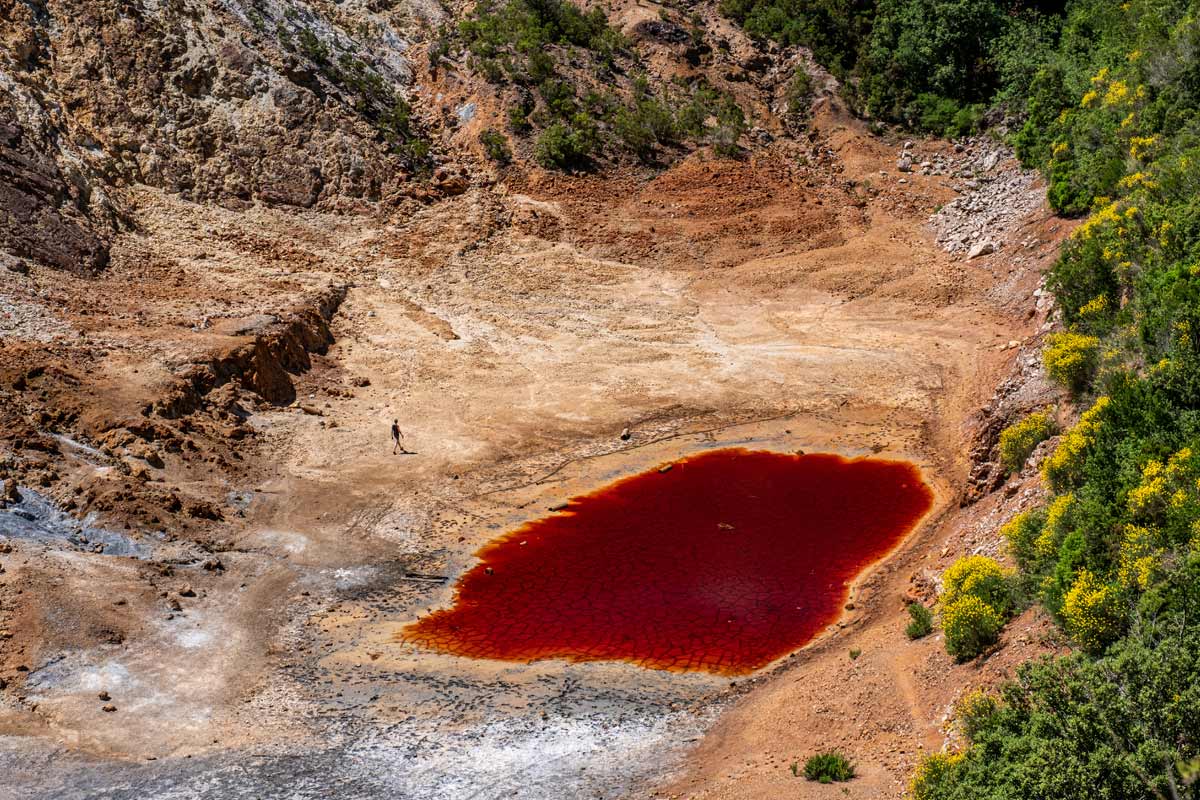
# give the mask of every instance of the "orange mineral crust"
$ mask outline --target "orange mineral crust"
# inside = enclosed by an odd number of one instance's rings
[[[656,669],[707,671],[727,675],[749,673],[803,645],[838,617],[848,581],[888,552],[929,511],[934,497],[915,466],[905,462],[822,454],[794,455],[726,448],[674,462],[668,471],[650,470],[572,500],[567,509],[529,523],[485,545],[477,554],[480,562],[458,581],[453,605],[405,627],[402,641],[461,656],[517,661],[560,658],[575,661],[621,660]]]

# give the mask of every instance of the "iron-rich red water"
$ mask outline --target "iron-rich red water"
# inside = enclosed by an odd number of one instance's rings
[[[676,461],[668,472],[648,471],[573,500],[565,510],[527,524],[487,544],[477,554],[481,562],[459,579],[454,604],[406,627],[402,640],[433,649],[470,657],[522,661],[557,658],[575,661],[623,660],[651,668],[735,674],[748,673],[801,646],[838,617],[849,580],[889,551],[931,507],[932,493],[914,466],[905,462],[726,449]]]

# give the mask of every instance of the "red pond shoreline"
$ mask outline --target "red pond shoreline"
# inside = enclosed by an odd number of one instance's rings
[[[915,466],[907,462],[820,454],[793,455],[737,448],[712,451],[675,461],[669,471],[649,470],[573,499],[566,509],[528,523],[489,542],[476,553],[480,562],[458,580],[453,604],[405,627],[399,639],[424,648],[474,658],[527,662],[544,659],[630,662],[647,668],[738,675],[751,672],[806,644],[839,616],[847,584],[890,551],[932,507],[933,494]]]

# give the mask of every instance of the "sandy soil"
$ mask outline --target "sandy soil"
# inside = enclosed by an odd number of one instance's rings
[[[895,797],[919,749],[940,748],[947,708],[963,686],[999,676],[1037,636],[1034,618],[1010,627],[1013,644],[983,665],[952,666],[935,637],[912,644],[903,637],[904,598],[956,555],[994,540],[992,508],[960,509],[974,414],[991,396],[1039,325],[1032,294],[1056,238],[1039,217],[1028,222],[1038,241],[1017,261],[1005,254],[969,261],[938,251],[923,221],[955,192],[943,177],[887,175],[896,150],[866,136],[845,118],[818,119],[839,167],[799,167],[784,143],[741,163],[693,157],[656,177],[530,179],[484,186],[387,221],[201,208],[149,192],[141,198],[140,230],[123,239],[110,274],[55,307],[24,284],[4,290],[72,331],[82,329],[79,295],[102,297],[87,334],[112,351],[85,381],[110,417],[134,417],[186,363],[244,336],[256,313],[286,314],[326,292],[346,292],[330,324],[333,342],[295,382],[296,403],[242,401],[246,445],[222,449],[221,429],[194,433],[208,466],[171,458],[147,477],[221,506],[222,520],[198,523],[196,536],[142,559],[95,555],[52,543],[18,540],[6,557],[4,608],[13,636],[2,662],[10,685],[0,706],[0,767],[22,797],[397,796],[420,798],[648,796],[746,798],[832,794],[793,776],[789,764],[824,746],[842,746],[860,764],[850,797]],[[572,495],[683,454],[731,445],[905,458],[919,464],[938,497],[927,523],[851,588],[845,620],[809,647],[749,680],[643,671],[622,664],[482,663],[420,651],[396,641],[400,626],[449,599],[453,579],[486,539]],[[95,479],[107,462],[68,446],[57,469],[78,482]],[[414,455],[393,455],[387,428],[395,417]],[[179,290],[146,297],[146,271]]]

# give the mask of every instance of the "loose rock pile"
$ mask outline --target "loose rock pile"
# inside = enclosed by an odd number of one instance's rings
[[[954,153],[919,156],[906,145],[897,166],[903,171],[906,161],[910,169],[920,169],[924,174],[947,175],[963,179],[960,196],[931,215],[930,224],[941,247],[950,253],[965,253],[970,260],[1004,248],[1018,223],[1042,205],[1044,190],[1037,186],[1037,173],[1021,168],[1010,149],[984,138],[971,138],[954,145]]]

